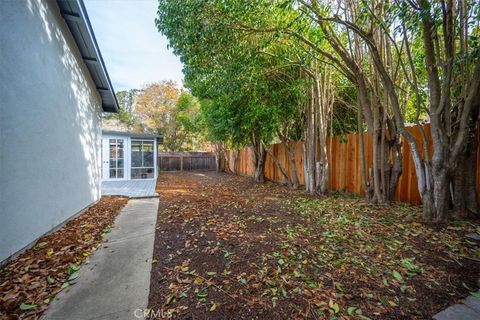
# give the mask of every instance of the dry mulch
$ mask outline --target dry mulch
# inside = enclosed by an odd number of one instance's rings
[[[454,219],[448,226],[435,229],[420,223],[421,207],[402,204],[387,206],[371,206],[361,198],[345,194],[335,194],[322,198],[309,196],[301,190],[291,190],[275,183],[255,184],[251,178],[209,172],[205,173],[176,173],[159,175],[157,190],[160,200],[154,251],[155,262],[152,267],[149,302],[152,318],[203,319],[428,319],[436,313],[478,289],[480,273],[480,250],[478,244],[465,239],[465,233],[480,231],[480,224],[476,221]]]
[[[47,308],[49,303],[57,293],[75,282],[81,264],[87,261],[89,256],[96,250],[102,241],[103,235],[109,232],[116,216],[127,202],[128,198],[106,196],[79,216],[68,222],[60,229],[39,239],[34,246],[3,266],[0,272],[0,319],[38,319]]]

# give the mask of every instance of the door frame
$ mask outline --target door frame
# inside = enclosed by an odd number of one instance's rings
[[[103,135],[102,138],[102,181],[116,181],[129,180],[130,174],[130,144],[129,137],[125,136],[115,135]],[[109,139],[119,139],[123,140],[124,144],[123,151],[124,152],[123,159],[123,178],[110,178],[109,173],[110,168],[109,163],[110,158],[109,155]]]

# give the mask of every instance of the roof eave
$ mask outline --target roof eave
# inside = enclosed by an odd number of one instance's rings
[[[107,71],[105,65],[104,61],[98,46],[83,0],[57,0],[60,11],[66,22],[86,65],[98,91],[102,101],[102,108],[104,112],[111,112],[116,113],[120,110],[117,99]]]
[[[156,139],[161,142],[158,143],[162,144],[163,142],[163,135],[161,134],[157,134],[143,133],[124,131],[110,130],[102,129],[102,135],[112,135],[125,136],[135,138],[141,138]]]

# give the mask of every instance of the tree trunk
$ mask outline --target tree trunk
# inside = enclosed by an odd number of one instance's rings
[[[307,128],[305,146],[304,159],[305,171],[305,187],[307,192],[311,194],[315,194],[315,145],[316,143],[315,134],[314,117],[315,119],[314,110],[314,89],[312,85],[310,94],[310,98],[307,104]]]
[[[222,145],[224,143],[220,142],[216,142],[218,143],[215,143],[215,147],[216,165],[216,172],[219,173],[222,169],[222,159],[223,151],[224,149]]]
[[[360,107],[360,98],[358,93],[357,95],[357,104],[359,105],[357,109],[357,133],[359,141],[359,145],[360,149],[359,151],[360,163],[360,171],[361,183],[366,195],[367,202],[370,202],[373,196],[373,189],[370,184],[370,180],[368,177],[365,158],[365,145],[363,127],[363,122],[362,111]]]
[[[283,140],[282,139],[282,143],[286,149],[290,164],[290,174],[291,188],[296,190],[299,186],[299,181],[297,172],[295,156],[295,152],[288,144],[288,142],[283,142]]]
[[[220,156],[221,155],[216,155],[216,171],[217,173],[221,172],[221,166],[222,160]]]
[[[223,163],[222,161],[223,166],[223,170],[228,173],[233,173],[230,167],[229,155],[229,151],[225,150],[227,149],[225,147],[222,151],[223,155]]]
[[[396,134],[396,136],[392,143],[391,149],[392,155],[392,166],[390,178],[389,185],[387,185],[388,190],[387,193],[387,199],[392,202],[395,198],[395,194],[399,179],[402,173],[403,169],[403,164],[402,147],[400,135]]]
[[[449,197],[450,193],[449,186],[449,178],[445,168],[443,168],[439,170],[434,169],[432,173],[433,181],[433,190],[431,189],[426,192],[426,196],[423,200],[424,204],[423,211],[423,220],[438,223],[447,221],[449,217],[448,214]]]
[[[476,191],[476,167],[477,159],[476,155],[477,143],[475,137],[470,137],[465,154],[461,154],[459,157],[459,163],[457,168],[454,173],[453,182],[454,195],[453,206],[454,210],[459,212],[461,216],[470,217],[478,216],[479,213],[478,202]]]
[[[265,182],[265,166],[266,154],[265,149],[262,142],[261,144],[261,142],[252,148],[254,148],[254,178],[255,182],[261,183]]]
[[[319,150],[315,154],[319,156],[319,161],[316,161],[316,194],[324,195],[328,192],[329,186],[329,164],[327,152],[327,119],[330,113],[333,102],[333,89],[331,85],[329,69],[325,68],[324,73],[319,77],[318,73],[315,78],[316,106],[316,119],[315,124]]]

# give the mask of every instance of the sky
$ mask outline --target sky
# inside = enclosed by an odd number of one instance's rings
[[[88,15],[111,81],[115,91],[138,88],[147,83],[163,80],[173,80],[182,85],[183,76],[182,71],[182,65],[178,57],[173,54],[172,50],[167,49],[168,39],[156,30],[154,22],[157,9],[157,0],[84,0]]]

